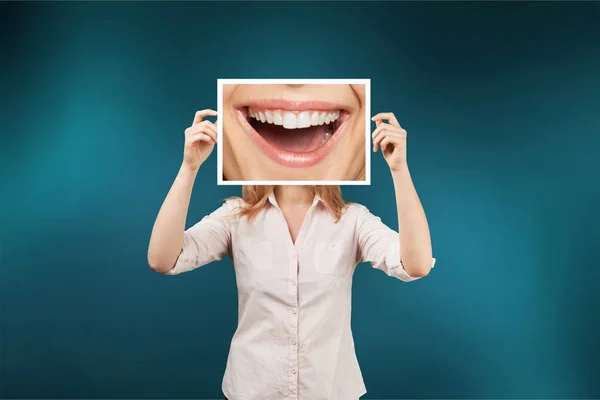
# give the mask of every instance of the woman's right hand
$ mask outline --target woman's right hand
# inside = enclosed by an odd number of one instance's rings
[[[208,158],[217,142],[217,130],[216,123],[203,119],[208,116],[218,116],[217,112],[211,109],[207,109],[196,112],[192,125],[185,130],[185,137],[184,158],[183,165],[192,171],[198,170],[201,164]]]

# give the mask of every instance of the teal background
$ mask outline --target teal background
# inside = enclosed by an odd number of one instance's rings
[[[600,240],[598,227],[600,128],[600,3],[518,2],[295,3],[121,2],[4,3],[0,3],[2,132],[0,145],[1,209],[0,327],[1,331],[0,398],[218,398],[230,340],[236,325],[237,301],[233,269],[227,260],[178,277],[161,277],[146,266],[146,249],[153,221],[180,164],[184,132],[197,109],[216,106],[216,78],[372,78],[372,112],[393,111],[408,131],[409,165],[430,222],[437,265],[427,279],[406,285],[362,264],[357,270],[354,284],[353,325],[357,352],[370,398],[600,398],[600,324],[597,251]],[[380,153],[373,155],[371,187],[344,187],[345,198],[364,204],[396,229],[392,180]],[[215,153],[200,170],[188,220],[193,223],[220,205],[221,199],[238,193],[239,187],[217,187]]]

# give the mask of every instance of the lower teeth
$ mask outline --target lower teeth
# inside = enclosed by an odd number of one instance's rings
[[[322,142],[323,145],[331,136],[331,133],[327,132],[324,135]]]

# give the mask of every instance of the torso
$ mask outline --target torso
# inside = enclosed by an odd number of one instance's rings
[[[350,322],[352,276],[357,263],[358,239],[355,233],[360,210],[357,206],[350,207],[338,224],[322,204],[315,202],[311,205],[286,204],[282,208],[270,202],[251,222],[244,218],[231,220],[231,249],[237,282],[239,305],[238,326],[232,340],[222,387],[225,395],[232,400],[275,400],[282,399],[341,400],[356,399],[366,392],[354,348]]]

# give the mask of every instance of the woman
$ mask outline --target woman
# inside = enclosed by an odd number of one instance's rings
[[[148,260],[152,269],[164,274],[178,274],[230,255],[234,264],[239,294],[239,321],[231,346],[222,388],[229,400],[260,399],[354,400],[366,393],[354,350],[350,321],[352,274],[357,263],[368,262],[390,276],[407,282],[427,275],[434,263],[427,221],[411,179],[406,162],[406,134],[392,113],[379,114],[372,118],[378,125],[373,133],[374,151],[381,150],[390,168],[394,182],[400,234],[390,229],[363,206],[342,201],[339,187],[276,186],[244,187],[242,199],[229,199],[218,209],[185,232],[186,216],[195,177],[201,165],[211,152],[217,139],[215,124],[202,119],[217,112],[205,110],[197,113],[191,127],[186,130],[184,160],[178,175],[158,215],[149,245]]]

